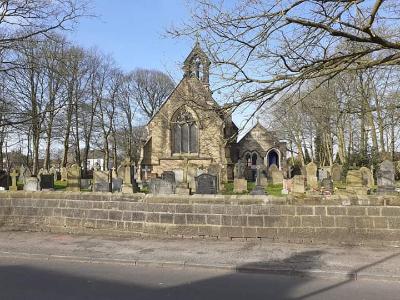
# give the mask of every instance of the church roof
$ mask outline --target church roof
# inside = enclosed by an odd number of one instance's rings
[[[245,140],[247,136],[251,134],[251,132],[255,130],[257,128],[259,128],[267,133],[269,133],[273,135],[275,135],[274,133],[276,132],[268,130],[258,121],[260,120],[257,120],[257,121],[247,132],[239,141],[238,139],[238,143]]]

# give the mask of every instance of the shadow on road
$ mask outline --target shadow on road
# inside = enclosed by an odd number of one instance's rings
[[[321,265],[320,258],[324,251],[308,251],[299,253],[281,261],[258,262],[238,267],[239,273],[222,274],[211,271],[186,270],[175,268],[153,269],[125,266],[97,264],[58,262],[19,261],[0,265],[0,299],[39,299],[43,300],[52,299],[145,299],[227,299],[231,300],[242,299],[335,299],[327,297],[327,293],[335,290],[353,281],[357,273],[391,259],[399,254],[392,255],[352,271],[345,280],[327,280],[315,285],[312,278],[248,273],[241,273],[255,267],[268,269],[294,269],[299,266],[305,270],[318,269]],[[190,272],[203,274],[193,277]],[[369,299],[375,299],[373,294]]]

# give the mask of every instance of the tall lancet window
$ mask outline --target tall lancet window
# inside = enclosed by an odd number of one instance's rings
[[[172,137],[173,145],[173,153],[185,154],[190,153],[198,153],[198,128],[194,118],[193,118],[192,114],[185,109],[180,109],[175,115],[172,121],[173,125],[172,127],[173,139]]]

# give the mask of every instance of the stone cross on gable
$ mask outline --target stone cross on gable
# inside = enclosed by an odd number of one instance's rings
[[[18,171],[17,173],[16,169],[13,169],[11,174],[10,175],[12,179],[12,184],[9,188],[9,190],[13,191],[17,191],[17,181]]]

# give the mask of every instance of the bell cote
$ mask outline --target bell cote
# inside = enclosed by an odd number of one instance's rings
[[[184,72],[184,77],[188,77],[191,78],[196,77],[206,85],[210,84],[209,83],[209,70],[211,62],[205,52],[202,50],[198,41],[197,40],[194,47],[184,62],[183,68]]]

